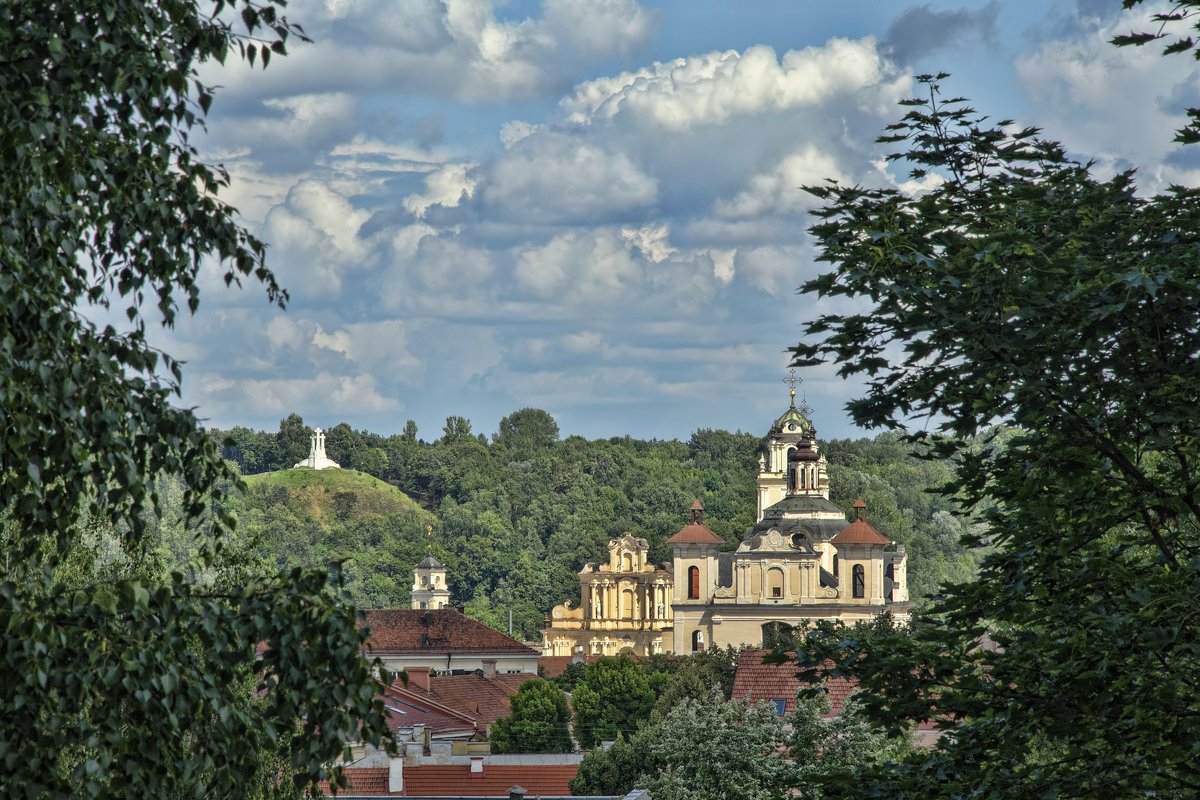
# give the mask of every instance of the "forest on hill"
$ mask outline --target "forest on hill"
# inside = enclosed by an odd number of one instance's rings
[[[755,517],[755,476],[763,439],[750,433],[698,429],[688,441],[562,438],[551,414],[527,407],[505,417],[492,437],[472,432],[470,420],[451,415],[437,440],[423,442],[411,420],[403,433],[386,437],[340,424],[327,431],[326,451],[343,470],[289,470],[309,452],[309,429],[298,414],[283,419],[277,433],[238,428],[211,431],[246,477],[247,492],[231,502],[241,534],[281,565],[342,562],[348,592],[359,607],[408,607],[413,568],[428,549],[446,565],[453,602],[488,624],[506,631],[511,610],[515,636],[536,640],[550,607],[567,599],[578,601],[578,572],[584,563],[605,560],[608,540],[627,531],[649,540],[651,560],[667,564],[671,555],[666,540],[685,524],[691,503],[699,497],[706,509],[706,523],[733,548]],[[848,510],[856,497],[864,497],[872,525],[908,548],[910,592],[918,602],[934,593],[943,581],[968,579],[974,574],[979,554],[959,543],[970,523],[955,515],[953,501],[934,492],[951,475],[948,463],[919,457],[898,435],[888,433],[869,439],[823,441],[828,459],[832,501]]]

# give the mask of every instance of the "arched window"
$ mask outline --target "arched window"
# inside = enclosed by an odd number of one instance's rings
[[[853,568],[853,598],[861,598],[865,597],[865,572],[864,567],[860,564],[856,564]]]
[[[633,555],[627,552],[623,555],[624,565],[624,571],[629,572],[633,572]]]
[[[622,612],[621,616],[625,619],[632,619],[634,614],[634,594],[632,590],[625,588],[622,592]]]
[[[700,596],[700,591],[699,570],[697,566],[693,566],[688,568],[688,599],[698,599]]]
[[[697,630],[692,633],[692,651],[697,652],[703,650],[704,643],[702,631]]]
[[[768,596],[777,599],[783,597],[783,592],[784,576],[783,571],[777,568],[769,569],[767,576]]]
[[[422,587],[428,586],[427,585],[428,581],[428,577],[423,575],[420,578],[420,583]]]
[[[428,607],[425,601],[420,601],[419,606],[420,610],[424,610]]]

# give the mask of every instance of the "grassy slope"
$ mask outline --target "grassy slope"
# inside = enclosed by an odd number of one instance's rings
[[[243,477],[251,494],[269,494],[274,486],[284,489],[288,495],[287,505],[295,511],[311,517],[327,525],[332,519],[335,512],[344,517],[357,518],[409,511],[428,516],[433,522],[433,515],[425,511],[401,490],[367,474],[346,469],[313,470],[309,469],[289,469]]]

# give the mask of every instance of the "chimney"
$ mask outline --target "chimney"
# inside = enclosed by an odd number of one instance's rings
[[[497,659],[484,659],[482,662],[483,677],[490,680],[496,678],[497,666]]]
[[[509,800],[524,800],[527,790],[517,784],[516,786],[510,787],[508,796]]]
[[[409,687],[419,691],[430,692],[430,669],[427,665],[422,667],[408,667],[406,670],[409,680]]]
[[[390,759],[389,764],[388,787],[388,791],[392,793],[398,793],[403,791],[403,758],[394,758]]]

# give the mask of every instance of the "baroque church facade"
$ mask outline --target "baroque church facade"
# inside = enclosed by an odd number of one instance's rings
[[[645,560],[647,543],[628,534],[609,542],[609,560],[604,566],[586,565],[580,573],[582,605],[574,609],[569,602],[555,607],[543,636],[543,655],[648,655],[659,652],[689,653],[713,646],[761,646],[772,631],[817,619],[835,619],[850,623],[873,618],[887,609],[898,622],[909,618],[905,546],[890,541],[867,522],[865,503],[854,503],[854,519],[848,522],[842,509],[830,501],[827,465],[810,419],[796,407],[794,389],[790,406],[771,426],[757,476],[757,519],[734,550],[724,551],[725,541],[704,524],[702,504],[693,503],[690,523],[668,540],[673,556],[670,568],[659,569]]]

